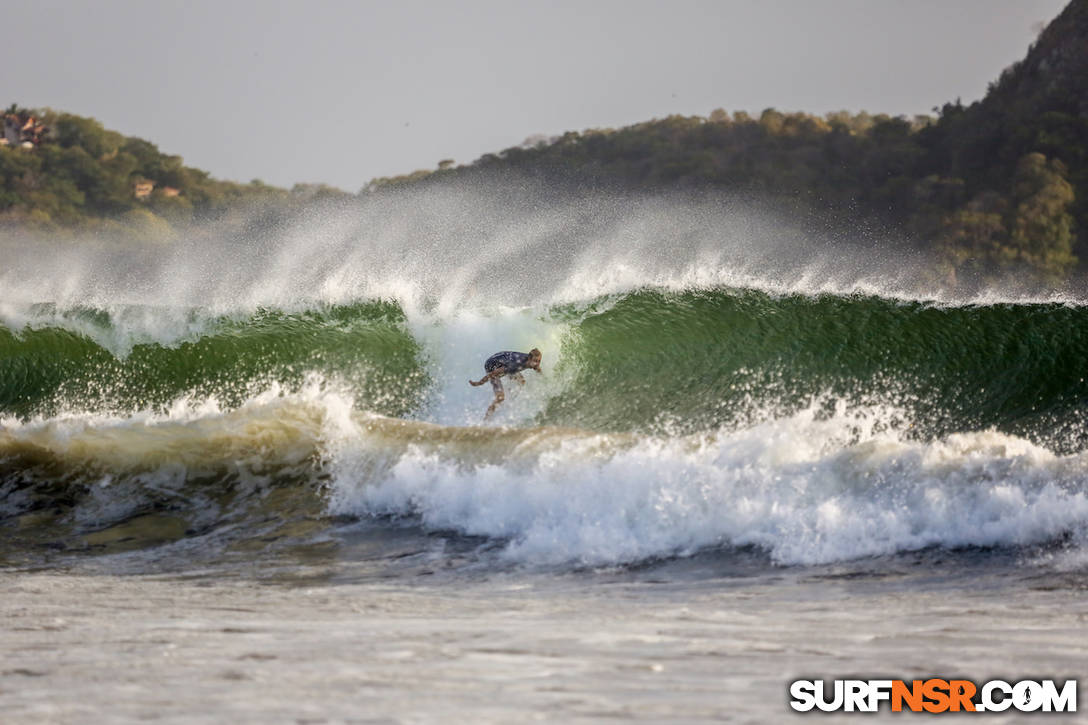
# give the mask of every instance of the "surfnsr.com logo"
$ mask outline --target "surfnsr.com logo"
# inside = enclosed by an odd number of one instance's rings
[[[876,712],[887,702],[892,712],[1001,712],[1012,709],[1022,712],[1077,712],[1077,680],[1067,680],[1060,686],[1053,680],[1024,680],[1012,683],[1001,680],[991,680],[980,685],[968,680],[931,678],[924,680],[835,680],[830,683],[820,680],[797,680],[790,684],[790,705],[795,711],[808,712],[815,709],[826,712]]]

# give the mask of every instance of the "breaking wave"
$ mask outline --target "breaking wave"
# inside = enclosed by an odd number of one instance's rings
[[[253,242],[198,236],[164,255],[92,244],[43,256],[15,248],[0,279],[0,520],[12,535],[0,559],[14,561],[34,546],[114,551],[188,541],[304,540],[343,520],[412,521],[428,530],[484,537],[517,564],[606,565],[752,546],[780,564],[815,564],[936,547],[1015,547],[1058,544],[1080,550],[1088,525],[1088,473],[1082,416],[1088,394],[1081,363],[1088,358],[1088,309],[1076,299],[981,292],[967,299],[917,293],[908,258],[846,268],[841,248],[799,242],[804,236],[739,205],[651,200],[636,207],[607,198],[545,204],[524,193],[501,206],[465,191],[408,199],[378,199],[349,214],[301,221]],[[512,389],[495,420],[481,424],[491,391],[466,385],[496,349],[542,349],[545,372]]]

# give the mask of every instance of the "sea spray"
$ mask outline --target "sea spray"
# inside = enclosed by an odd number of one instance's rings
[[[836,237],[817,236],[748,200],[713,196],[584,194],[574,197],[529,180],[441,186],[367,196],[352,204],[318,207],[273,226],[195,227],[170,247],[125,244],[93,237],[75,243],[0,239],[0,310],[10,324],[30,305],[46,303],[58,311],[156,308],[155,314],[175,313],[183,323],[196,308],[209,315],[246,318],[263,308],[287,312],[376,300],[396,301],[408,316],[431,309],[446,319],[454,310],[577,303],[645,287],[678,290],[725,287],[757,289],[776,294],[860,294],[895,299],[936,301],[950,304],[1076,300],[1045,290],[1036,294],[986,288],[965,299],[939,287],[929,272],[933,261],[903,244],[845,233]],[[172,326],[162,317],[148,326],[132,322],[155,342],[166,343]],[[180,323],[172,334],[191,334]]]
[[[840,407],[830,419],[815,407],[744,430],[682,437],[617,437],[577,431],[548,435],[546,429],[527,434],[501,458],[465,458],[454,446],[430,444],[425,438],[405,446],[374,481],[349,461],[335,467],[331,510],[359,515],[419,517],[427,527],[506,540],[505,556],[521,563],[607,565],[688,554],[708,548],[755,546],[783,565],[824,563],[936,547],[1039,545],[1071,536],[1080,547],[1088,530],[1088,460],[1082,454],[1060,457],[1025,440],[991,431],[956,435],[927,443],[906,440],[879,424],[902,411]]]

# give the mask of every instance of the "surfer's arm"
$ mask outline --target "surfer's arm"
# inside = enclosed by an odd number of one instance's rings
[[[519,384],[524,385],[527,383],[521,373],[516,373],[512,376]]]

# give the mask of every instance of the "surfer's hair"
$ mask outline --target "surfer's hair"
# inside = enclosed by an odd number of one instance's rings
[[[542,356],[541,352],[538,348],[534,348],[529,351],[529,356],[534,357],[541,358]]]

